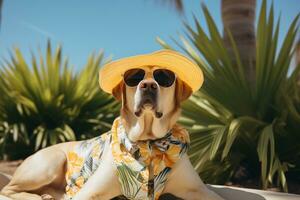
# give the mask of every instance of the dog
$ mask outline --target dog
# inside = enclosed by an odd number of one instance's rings
[[[119,118],[116,119],[110,132],[96,138],[85,141],[79,141],[63,143],[48,147],[39,151],[26,159],[16,171],[11,180],[2,190],[1,194],[12,199],[32,200],[53,199],[70,199],[74,200],[111,199],[121,194],[130,199],[157,199],[164,194],[171,194],[175,199],[198,200],[221,200],[222,198],[207,188],[194,169],[186,153],[189,141],[187,131],[176,123],[180,115],[180,104],[193,93],[193,88],[187,82],[182,80],[180,74],[149,61],[149,65],[143,65],[137,68],[128,68],[118,75],[121,80],[117,80],[115,84],[109,85],[111,89],[100,83],[101,88],[108,91],[122,104]],[[178,53],[168,50],[164,50],[152,55],[170,54],[178,56]],[[107,78],[108,76],[100,75],[100,80]],[[103,67],[108,70],[113,67]],[[181,55],[180,59],[187,59]],[[144,61],[146,57],[139,57]],[[112,83],[110,80],[104,83]]]

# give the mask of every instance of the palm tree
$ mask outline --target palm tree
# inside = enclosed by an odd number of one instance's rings
[[[223,32],[225,45],[231,55],[231,58],[235,58],[232,45],[230,41],[229,34],[233,34],[232,35],[235,41],[240,54],[241,60],[244,66],[246,78],[250,84],[250,85],[254,85],[255,75],[255,51],[255,20],[256,0],[221,0],[222,19],[224,28]]]

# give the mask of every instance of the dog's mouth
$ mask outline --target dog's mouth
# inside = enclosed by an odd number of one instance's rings
[[[161,118],[163,115],[163,113],[158,111],[157,104],[157,95],[154,93],[143,93],[140,102],[139,101],[138,105],[135,110],[134,113],[137,117],[140,117],[143,113],[145,111],[149,111],[153,112],[156,118]]]

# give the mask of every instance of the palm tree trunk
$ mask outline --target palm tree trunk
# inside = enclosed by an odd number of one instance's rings
[[[222,0],[221,5],[222,15],[222,19],[224,27],[223,33],[224,35],[224,40],[226,47],[231,55],[234,61],[235,59],[233,53],[233,51],[228,34],[227,29],[231,32],[236,43],[240,54],[242,63],[244,64],[245,69],[245,75],[247,80],[251,85],[255,84],[255,33],[255,16],[256,0]]]

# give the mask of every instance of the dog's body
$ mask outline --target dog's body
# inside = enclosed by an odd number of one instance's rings
[[[178,79],[174,83],[171,87],[164,88],[159,86],[152,77],[152,72],[156,67],[150,66],[145,68],[146,74],[144,78],[137,87],[129,87],[122,82],[114,88],[112,93],[118,100],[122,101],[121,117],[128,137],[132,142],[152,140],[164,137],[169,130],[175,125],[180,113],[180,103],[188,97],[192,92],[190,88]],[[27,158],[17,170],[14,175],[11,181],[1,192],[3,194],[13,199],[32,200],[46,199],[50,196],[56,199],[63,199],[65,194],[67,184],[66,175],[70,162],[68,157],[69,153],[74,151],[84,142],[69,142],[56,145],[46,148]],[[110,199],[123,194],[118,177],[113,154],[110,145],[104,145],[100,164],[87,181],[72,199],[75,200],[98,199]],[[180,198],[190,200],[194,199],[217,200],[222,200],[219,196],[207,189],[193,168],[186,153],[173,165],[169,174],[162,193],[169,193]]]

